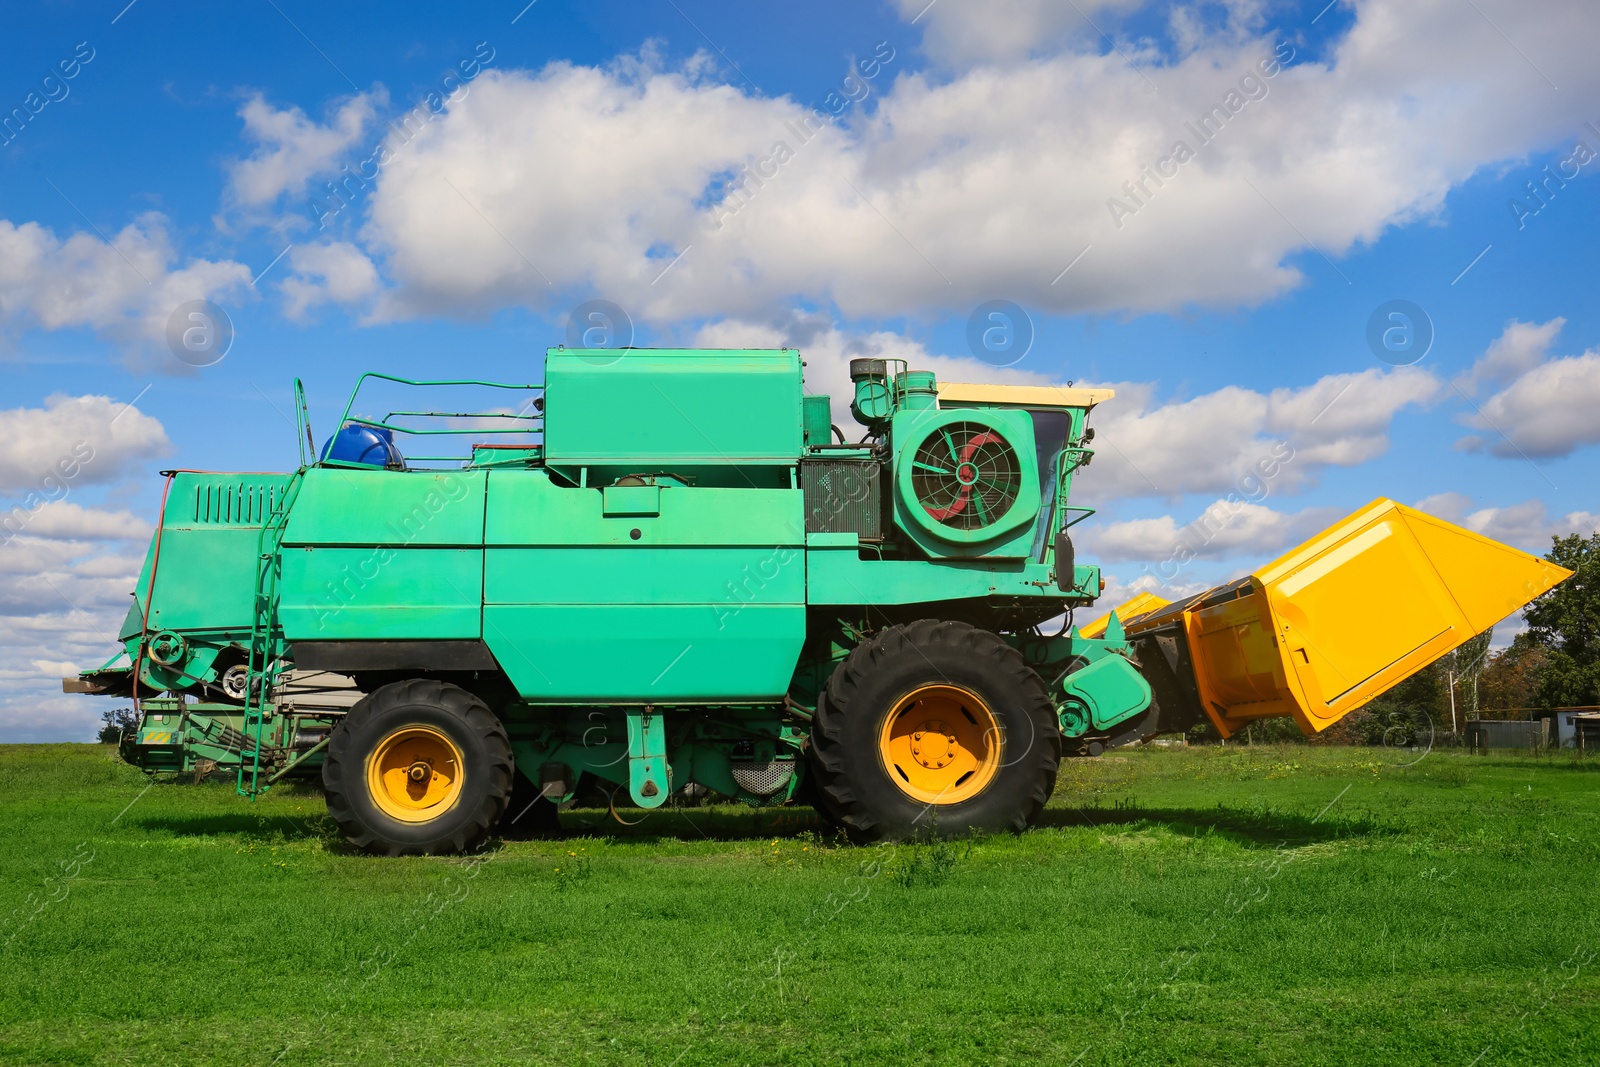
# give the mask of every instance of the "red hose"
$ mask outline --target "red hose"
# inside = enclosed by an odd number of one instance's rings
[[[145,606],[141,614],[141,628],[139,650],[134,662],[132,693],[135,712],[142,718],[139,693],[142,671],[142,663],[145,653],[149,627],[149,619],[153,606],[153,591],[158,568],[166,505],[172,484],[177,471],[169,472],[163,492],[152,556],[150,577],[147,585]]]

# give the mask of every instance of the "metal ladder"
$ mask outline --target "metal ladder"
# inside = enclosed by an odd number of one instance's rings
[[[246,748],[242,748],[236,792],[252,799],[270,787],[260,781],[263,746],[272,693],[279,676],[285,672],[282,663],[284,643],[278,620],[279,582],[281,574],[281,545],[291,507],[303,483],[306,468],[303,464],[290,478],[265,521],[258,540],[258,559],[248,665],[248,677],[243,729]]]

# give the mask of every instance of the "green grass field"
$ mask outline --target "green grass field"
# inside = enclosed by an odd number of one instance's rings
[[[1600,1062],[1599,760],[1432,753],[1412,767],[1390,750],[1298,746],[1144,751],[1067,763],[1042,827],[1025,835],[949,845],[848,848],[823,839],[810,811],[703,808],[657,813],[628,828],[595,811],[566,814],[569,841],[497,842],[475,859],[375,859],[348,852],[334,836],[315,790],[288,786],[251,805],[224,783],[152,785],[100,746],[0,746],[0,968],[0,1061],[9,1063],[314,1064],[678,1064],[995,1063],[1572,1064]]]

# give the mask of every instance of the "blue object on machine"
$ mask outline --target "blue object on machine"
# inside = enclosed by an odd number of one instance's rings
[[[392,430],[350,422],[326,441],[320,457],[322,461],[379,468],[404,469],[404,460],[394,442]]]

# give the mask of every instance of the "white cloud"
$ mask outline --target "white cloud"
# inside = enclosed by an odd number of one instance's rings
[[[114,638],[128,610],[142,555],[107,550],[104,544],[26,536],[12,538],[0,545],[0,697],[0,742],[43,741],[91,741],[102,712],[114,704],[102,698],[63,695],[60,679],[104,662],[120,649]],[[92,528],[96,521],[79,516],[74,522]]]
[[[1470,396],[1483,384],[1502,385],[1517,378],[1543,362],[1555,338],[1567,321],[1558,317],[1541,324],[1513,320],[1466,373],[1457,379],[1455,385]]]
[[[1492,453],[1503,459],[1566,456],[1582,446],[1600,444],[1600,419],[1595,418],[1595,411],[1600,410],[1600,349],[1592,349],[1581,355],[1570,355],[1537,365],[1484,402],[1478,413],[1464,415],[1462,421],[1478,430],[1491,430],[1486,436]],[[1478,438],[1466,438],[1470,449]]]
[[[1141,0],[1085,0],[1072,4],[1039,0],[898,0],[897,7],[904,18],[923,27],[923,48],[932,58],[957,68],[979,63],[1012,61],[1054,53],[1075,36],[1098,35],[1089,19],[1104,18],[1107,12],[1137,9]]]
[[[46,501],[60,499],[78,485],[111,483],[139,470],[148,462],[169,453],[172,446],[159,420],[125,403],[103,396],[68,396],[57,394],[46,398],[43,407],[0,410],[0,494],[33,495],[22,502],[32,510]]]
[[[1463,379],[1464,392],[1490,382],[1501,387],[1473,411],[1460,416],[1463,423],[1486,434],[1458,440],[1457,448],[1475,452],[1487,445],[1492,454],[1504,458],[1561,457],[1585,445],[1600,443],[1600,420],[1595,417],[1600,405],[1600,347],[1575,356],[1549,357],[1550,349],[1565,320],[1559,317],[1542,324],[1512,321]]]
[[[116,632],[126,613],[151,530],[150,523],[127,511],[90,507],[66,498],[84,487],[121,482],[172,447],[159,421],[127,404],[101,396],[51,396],[42,407],[0,411],[0,493],[15,494],[18,501],[0,516],[0,741],[90,741],[101,712],[111,704],[60,693],[60,679],[83,667],[97,666],[117,651]]]
[[[706,324],[695,332],[690,343],[695,347],[720,348],[796,348],[803,354],[806,392],[831,396],[835,422],[848,434],[862,432],[848,411],[855,389],[849,378],[849,360],[867,358],[904,361],[909,369],[934,371],[939,380],[1043,384],[1042,377],[1012,368],[997,368],[974,359],[946,356],[929,352],[921,343],[891,331],[859,333],[842,329],[825,316],[795,312],[768,323],[728,319]]]
[[[110,511],[61,500],[42,504],[29,514],[25,529],[28,536],[66,541],[147,541],[153,531],[151,523],[125,510]],[[5,513],[0,513],[0,524],[4,523]]]
[[[1246,501],[1217,500],[1206,507],[1197,518],[1180,525],[1172,515],[1107,523],[1085,531],[1080,539],[1087,553],[1110,562],[1139,561],[1155,563],[1172,559],[1228,559],[1243,556],[1262,557],[1251,562],[1263,562],[1335,521],[1341,513],[1338,508],[1310,508],[1291,514]]]
[[[831,305],[848,318],[967,308],[998,294],[1048,312],[1141,311],[1262,302],[1299,283],[1289,259],[1312,243],[1332,257],[1438,208],[1447,192],[1479,169],[1571,137],[1600,88],[1600,70],[1586,56],[1600,13],[1590,5],[1482,3],[1489,18],[1516,28],[1517,46],[1564,89],[1556,94],[1484,18],[1466,18],[1447,0],[1370,0],[1357,6],[1355,25],[1327,56],[1248,83],[1253,94],[1204,145],[1185,127],[1234,92],[1278,42],[1255,34],[1252,5],[1240,4],[1221,29],[1187,28],[1175,55],[1099,53],[1099,38],[1071,36],[1052,55],[958,68],[945,77],[910,72],[903,56],[860,85],[870,95],[804,142],[798,134],[810,111],[789,98],[758,98],[707,78],[702,60],[670,72],[636,59],[604,70],[556,63],[537,73],[488,71],[379,178],[363,238],[396,285],[382,309],[394,317],[519,304],[544,307],[593,291],[619,302],[642,322],[722,315],[758,320],[801,299]],[[922,22],[934,36],[987,14],[941,3]],[[1182,138],[1198,153],[1158,185],[1142,176]],[[1107,199],[1144,180],[1136,217],[1113,220]],[[1036,5],[1016,4],[1028,27],[1062,22]],[[1013,55],[1014,43],[977,47],[985,56]],[[728,180],[746,183],[747,201],[727,198]],[[1060,271],[1088,247],[1069,275]]]
[[[231,196],[244,207],[263,207],[276,201],[282,195],[299,192],[311,179],[335,175],[342,156],[361,139],[375,118],[378,107],[387,105],[387,93],[380,87],[349,97],[329,109],[328,121],[322,125],[311,119],[298,107],[274,108],[258,93],[247,100],[238,113],[244,121],[244,137],[256,145],[251,157],[233,162],[229,169]]]
[[[280,285],[285,297],[285,315],[293,321],[304,321],[312,308],[329,301],[348,307],[367,302],[379,292],[380,284],[376,268],[360,249],[346,242],[333,242],[324,244],[296,246],[290,254],[290,262],[295,274]]]
[[[1293,491],[1313,481],[1321,466],[1356,466],[1382,455],[1388,448],[1388,428],[1400,409],[1428,402],[1438,394],[1438,380],[1422,369],[1407,367],[1327,376],[1301,389],[1280,388],[1266,394],[1234,385],[1188,400],[1159,403],[1152,383],[1116,383],[1117,397],[1096,409],[1096,457],[1074,489],[1090,499],[1136,496],[1178,497],[1191,493],[1231,492],[1249,501],[1277,491]]]
[[[1548,506],[1543,500],[1533,499],[1510,505],[1475,508],[1470,497],[1457,491],[1432,495],[1416,503],[1418,509],[1493,539],[1538,555],[1549,550],[1552,537],[1576,534],[1587,536],[1600,529],[1600,513],[1579,510],[1556,516],[1550,515]]]
[[[1125,577],[1132,572],[1114,568],[1101,571],[1106,585],[1095,605],[1078,613],[1076,620],[1081,624],[1121,605],[1140,593],[1147,592],[1153,593],[1169,601],[1176,601],[1225,583],[1248,572],[1243,571],[1226,575],[1215,580],[1178,580],[1174,577],[1165,580],[1153,573],[1147,565],[1132,578]],[[1085,558],[1084,562],[1100,562]]]
[[[164,215],[145,213],[111,237],[109,244],[97,236],[80,232],[64,238],[32,221],[18,225],[0,218],[0,325],[16,330],[35,326],[47,330],[85,328],[133,349],[164,352],[167,321],[178,304],[197,299],[219,300],[248,289],[252,275],[247,265],[229,260],[191,259],[181,265],[171,243]],[[170,370],[189,370],[186,365],[167,355],[156,364]]]

